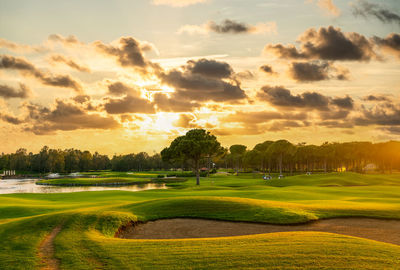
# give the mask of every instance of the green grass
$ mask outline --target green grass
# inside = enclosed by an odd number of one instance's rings
[[[352,216],[400,219],[400,175],[362,175],[350,173],[340,174],[300,175],[266,182],[257,174],[244,174],[237,176],[217,174],[201,180],[201,186],[196,186],[194,177],[187,181],[167,184],[170,188],[166,190],[151,190],[140,192],[113,191],[48,194],[14,194],[0,195],[0,269],[39,269],[41,264],[36,252],[40,241],[58,224],[63,223],[63,229],[55,240],[55,256],[60,259],[62,269],[154,269],[158,268],[175,269],[197,269],[268,268],[283,269],[287,268],[332,269],[338,268],[349,269],[396,269],[400,263],[400,246],[358,238],[326,233],[308,232],[294,232],[208,239],[158,240],[129,240],[112,238],[120,226],[132,220],[148,221],[162,218],[185,217],[284,224],[304,222],[322,218]],[[151,177],[140,177],[135,173],[125,179],[122,172],[118,179],[151,181]],[[100,178],[83,178],[78,180],[92,181]]]

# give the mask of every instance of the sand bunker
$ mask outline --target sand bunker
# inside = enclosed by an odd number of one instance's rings
[[[327,232],[359,237],[390,243],[400,245],[400,220],[389,220],[365,218],[343,218],[327,219],[299,225],[277,225],[242,222],[235,222],[208,220],[201,219],[177,218],[153,221],[124,227],[120,229],[116,236],[120,238],[131,239],[169,239],[200,238],[234,236],[291,231],[312,231]]]

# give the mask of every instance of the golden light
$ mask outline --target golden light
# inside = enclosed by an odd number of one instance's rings
[[[160,112],[156,114],[156,118],[154,122],[154,129],[157,130],[165,132],[171,132],[171,131],[176,129],[176,128],[173,123],[179,119],[179,114],[173,113],[168,113]]]

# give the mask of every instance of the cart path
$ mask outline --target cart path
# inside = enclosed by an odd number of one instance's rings
[[[61,230],[62,229],[62,225],[60,224],[53,229],[52,232],[45,237],[39,246],[39,256],[41,260],[41,262],[45,265],[40,269],[45,270],[58,270],[59,268],[59,260],[54,257],[54,240],[55,238]]]
[[[126,227],[119,232],[117,237],[128,239],[172,239],[195,238],[222,237],[280,232],[299,231],[313,231],[334,233],[370,239],[378,241],[400,245],[400,220],[379,219],[367,218],[339,218],[325,219],[298,225],[278,225],[242,222],[219,221],[215,220],[183,218],[176,218],[174,219],[163,219]]]

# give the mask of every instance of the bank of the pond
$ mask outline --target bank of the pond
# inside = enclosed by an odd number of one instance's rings
[[[180,178],[174,178],[169,178],[66,178],[52,179],[40,180],[36,182],[37,185],[54,186],[74,187],[75,186],[98,186],[102,187],[115,186],[125,186],[147,184],[162,184],[184,182],[188,179]]]
[[[36,184],[37,180],[35,179],[10,179],[4,180],[0,180],[0,194],[27,193],[67,193],[74,192],[97,191],[117,190],[122,191],[132,191],[132,192],[148,190],[157,189],[167,189],[166,183],[156,183],[148,182],[139,184],[129,185],[112,185],[102,186],[88,185],[84,186],[80,185],[58,185]]]

